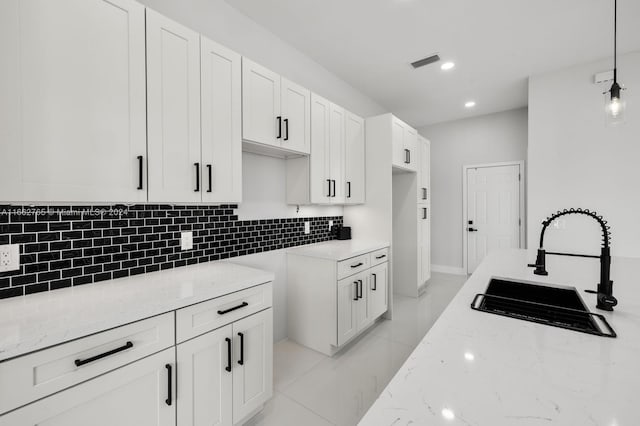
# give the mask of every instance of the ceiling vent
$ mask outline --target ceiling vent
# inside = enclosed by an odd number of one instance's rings
[[[434,55],[418,60],[410,64],[416,69],[427,65],[433,63],[437,62],[441,59],[440,58],[438,54],[434,54]]]

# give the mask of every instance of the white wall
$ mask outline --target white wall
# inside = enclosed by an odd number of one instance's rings
[[[640,51],[620,57],[618,63],[620,81],[630,89],[622,93],[627,102],[627,123],[618,128],[605,127],[603,92],[611,85],[593,85],[593,74],[611,69],[611,60],[590,63],[531,77],[529,84],[529,233],[530,249],[536,249],[542,220],[559,209],[578,207],[595,210],[608,220],[613,232],[612,253],[619,256],[640,257],[640,138]],[[564,229],[550,231],[545,238],[545,247],[587,253],[599,253],[600,240],[597,227],[588,220],[567,216]]]
[[[381,113],[383,108],[339,78],[232,7],[223,0],[139,0],[145,5],[235,51],[306,87],[324,97],[364,117]],[[344,210],[340,207],[300,207],[300,212],[296,212],[296,208],[285,204],[286,176],[284,160],[247,153],[243,153],[243,202],[239,205],[238,214],[240,220],[285,217],[328,216],[341,215]],[[236,262],[274,272],[274,340],[280,340],[286,337],[286,254],[285,249],[232,259]]]
[[[431,141],[431,187],[432,199],[431,204],[432,218],[431,237],[432,265],[453,268],[462,268],[463,260],[462,208],[463,204],[462,167],[466,165],[522,160],[527,160],[527,108],[514,110],[437,124],[420,128],[418,132]]]

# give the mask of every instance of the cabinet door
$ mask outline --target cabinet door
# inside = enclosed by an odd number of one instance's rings
[[[356,309],[356,327],[358,332],[359,332],[369,325],[373,320],[370,308],[369,295],[370,297],[369,286],[369,274],[366,273],[358,275],[359,285],[359,298]]]
[[[391,138],[392,136],[392,165],[402,167],[406,167],[406,155],[404,143],[404,139],[405,127],[404,123],[395,117],[392,117],[392,121],[391,125],[392,131]]]
[[[428,140],[418,135],[418,174],[417,197],[419,204],[428,204],[430,197],[430,145]]]
[[[2,0],[0,6],[0,145],[0,197],[3,201],[66,202],[146,202],[146,181],[140,190],[138,156],[146,156],[145,58],[144,7],[133,0]]]
[[[329,204],[332,193],[332,184],[330,176],[330,156],[329,133],[330,113],[331,105],[329,101],[315,94],[311,94],[311,154],[309,158],[310,164],[310,199],[312,204]]]
[[[311,94],[309,90],[283,78],[281,79],[282,87],[281,110],[283,122],[283,128],[282,147],[297,152],[306,154],[310,154],[310,131],[311,127],[310,123],[311,117],[310,111],[311,105]]]
[[[337,309],[338,313],[337,336],[337,347],[342,345],[356,335],[357,331],[357,304],[359,300],[358,296],[359,292],[359,285],[357,276],[352,276],[339,281],[337,289]]]
[[[233,330],[234,356],[232,360],[233,370],[233,421],[235,425],[240,422],[270,399],[273,393],[273,328],[272,309],[270,308],[233,323]]]
[[[147,8],[147,76],[149,180],[149,202],[194,202],[201,201],[201,191],[200,112],[200,39],[197,33]]]
[[[418,218],[418,257],[418,266],[419,286],[423,284],[430,279],[431,275],[430,234],[430,226],[429,207],[425,206],[420,206],[418,210],[419,215]]]
[[[206,202],[240,202],[242,198],[242,163],[241,56],[234,52],[204,37],[201,37],[201,92],[202,168],[202,200]]]
[[[345,110],[337,105],[331,103],[330,108],[329,137],[329,147],[330,178],[332,182],[332,195],[330,199],[331,203],[343,204],[345,201],[345,182],[344,178],[345,160]]]
[[[369,306],[371,319],[374,320],[387,311],[388,303],[388,263],[385,262],[370,269],[369,280]]]
[[[280,147],[283,134],[283,126],[281,114],[281,79],[279,75],[243,57],[242,62],[243,122],[243,139],[268,145]]]
[[[363,119],[349,112],[346,112],[345,133],[345,196],[346,204],[361,204],[365,202],[365,128]]]
[[[147,426],[172,426],[176,424],[175,369],[174,349],[170,348],[148,357],[16,410],[0,417],[0,426],[105,426],[124,425]]]
[[[404,143],[405,153],[407,157],[405,166],[408,170],[417,171],[418,157],[418,146],[417,131],[414,129],[409,127],[405,127],[404,138]]]
[[[211,426],[232,425],[232,372],[227,370],[233,360],[229,358],[229,348],[231,344],[232,332],[232,326],[228,325],[178,345],[177,350],[177,365],[179,366],[178,385],[180,396],[177,401],[178,424],[193,426]]]

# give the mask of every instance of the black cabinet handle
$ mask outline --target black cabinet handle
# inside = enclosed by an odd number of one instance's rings
[[[333,188],[333,193],[332,197],[336,197],[336,180],[332,180]]]
[[[423,220],[427,219],[427,208],[422,208],[423,212],[423,218],[422,218]]]
[[[373,273],[372,275],[373,279],[373,284],[372,291],[376,291],[377,289],[377,274]]]
[[[384,255],[376,256],[377,261],[378,260],[386,257],[386,254],[382,254]]]
[[[468,231],[471,232],[477,232],[478,230],[474,228],[468,228]]]
[[[349,180],[347,183],[347,198],[351,198],[351,183]]]
[[[405,153],[405,159],[404,163],[407,164],[409,164],[408,155],[409,155],[409,151],[408,149],[404,149]]]
[[[328,193],[327,197],[331,197],[331,181],[330,179],[326,179],[328,184]]]
[[[357,281],[352,282],[355,284],[355,295],[353,300],[356,301],[358,301],[359,297],[358,296],[358,281]]]
[[[143,156],[137,156],[138,161],[139,183],[137,188],[138,190],[142,190],[143,188]]]
[[[212,165],[210,164],[207,165],[208,173],[208,188],[207,192],[210,193],[212,192]]]
[[[224,310],[219,310],[216,312],[220,315],[223,315],[244,307],[248,306],[248,302],[242,302],[241,304],[231,308]]]
[[[422,200],[423,198],[423,200],[427,200],[427,188],[422,188],[423,194]]]
[[[408,164],[412,163],[411,162],[411,151],[409,150],[407,150],[408,156]]]
[[[165,367],[167,369],[168,381],[167,398],[165,401],[168,406],[172,406],[172,387],[173,389],[172,382],[172,365],[170,364],[166,364]]]
[[[282,117],[280,116],[277,117],[278,126],[278,130],[277,139],[281,139],[282,137]]]
[[[195,192],[199,192],[200,190],[200,164],[201,163],[198,162],[194,163],[196,174],[196,187],[194,191]]]
[[[133,343],[131,341],[127,341],[125,345],[92,357],[82,360],[77,358],[74,362],[77,367],[81,366],[98,360],[123,351],[129,349],[133,347]]]
[[[285,129],[285,135],[284,140],[287,141],[289,140],[289,119],[287,118],[288,119],[284,119]]]
[[[363,284],[362,280],[358,280],[359,286],[359,293],[358,298],[361,299],[363,298]]]
[[[232,369],[231,364],[231,356],[232,348],[231,343],[232,343],[230,338],[225,338],[225,340],[227,343],[227,350],[228,360],[227,365],[225,368],[225,369],[227,372],[231,372]]]
[[[240,365],[244,365],[244,334],[240,332],[239,331],[238,335],[240,338],[240,359],[238,360],[238,364]]]
[[[354,265],[351,265],[351,268],[356,268],[361,266],[364,264],[361,262],[358,263]]]

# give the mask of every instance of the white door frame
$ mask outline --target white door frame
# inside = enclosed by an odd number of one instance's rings
[[[469,169],[508,166],[518,165],[520,170],[519,191],[520,228],[519,248],[525,248],[526,244],[525,239],[526,235],[525,231],[526,227],[525,192],[525,180],[526,176],[525,169],[525,161],[511,161],[507,162],[503,162],[469,165],[462,165],[462,172],[463,194],[463,220],[462,224],[463,236],[463,272],[468,275],[468,234],[467,230],[468,224],[468,202],[467,173]]]

